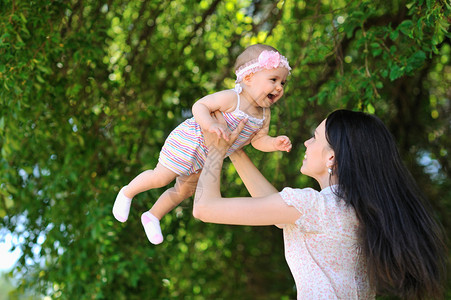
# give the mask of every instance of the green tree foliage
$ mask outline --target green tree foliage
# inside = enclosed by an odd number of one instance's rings
[[[164,189],[142,193],[134,201],[129,222],[121,224],[112,218],[111,208],[118,189],[140,172],[156,165],[159,151],[168,133],[190,113],[191,104],[203,95],[234,86],[233,61],[243,48],[256,42],[274,45],[290,60],[293,70],[283,99],[273,110],[271,133],[289,135],[294,142],[292,153],[260,153],[248,147],[256,164],[277,188],[315,186],[313,181],[299,174],[304,141],[312,130],[331,110],[344,107],[376,113],[389,126],[398,142],[402,156],[428,197],[449,234],[451,227],[451,126],[450,100],[451,94],[451,47],[449,30],[451,7],[446,0],[378,1],[323,0],[319,1],[217,0],[140,1],[48,0],[35,1],[3,0],[0,4],[0,214],[2,227],[18,237],[23,254],[11,275],[19,279],[21,289],[31,288],[57,299],[285,299],[295,298],[294,282],[284,259],[282,233],[274,227],[244,227],[204,224],[191,217],[192,201],[188,200],[161,220],[166,241],[158,247],[148,244],[138,216],[151,206]],[[248,195],[229,163],[222,177],[225,196]]]

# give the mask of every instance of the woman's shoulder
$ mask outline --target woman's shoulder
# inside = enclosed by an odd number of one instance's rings
[[[324,209],[331,209],[342,208],[347,205],[342,201],[334,194],[333,190],[327,188],[320,191],[316,190],[312,188],[294,188],[286,187],[279,193],[283,200],[289,205],[297,207],[297,206],[310,207],[316,207]]]
[[[320,191],[317,190],[309,187],[305,188],[296,188],[286,187],[280,192],[291,195],[310,195],[325,196],[332,195],[335,197],[337,186],[333,185],[335,186],[329,186],[325,188]]]
[[[283,193],[291,195],[310,194],[320,194],[320,192],[314,189],[309,187],[305,188],[296,188],[286,187],[279,193]]]
[[[320,196],[320,192],[312,188],[296,188],[286,187],[279,193],[286,203],[290,205],[294,205],[295,202],[297,202],[305,200],[311,200],[318,199]]]
[[[321,192],[311,188],[284,188],[280,193],[285,203],[297,209],[302,215],[296,224],[302,227],[304,231],[309,231],[321,232],[325,231],[337,233],[339,231],[352,232],[352,237],[358,223],[354,210],[334,194],[332,190],[324,188]]]

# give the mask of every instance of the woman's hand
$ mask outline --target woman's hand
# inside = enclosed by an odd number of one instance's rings
[[[208,131],[212,133],[216,133],[219,138],[223,138],[224,140],[228,141],[230,136],[230,131],[227,126],[227,124],[223,124],[218,122],[214,123],[213,123],[208,130]],[[215,119],[214,115],[213,114],[212,119]]]
[[[244,127],[247,120],[242,120],[238,125],[235,130],[231,132],[228,140],[221,138],[215,133],[207,131],[202,131],[205,141],[207,148],[208,146],[209,152],[212,151],[219,153],[224,157],[227,151],[235,141]],[[212,118],[216,120],[220,124],[228,126],[223,116],[219,111],[215,111],[212,115]]]

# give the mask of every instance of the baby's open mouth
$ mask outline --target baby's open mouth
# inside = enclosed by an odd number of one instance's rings
[[[272,94],[268,94],[268,96],[267,96],[271,101],[275,99],[276,97],[276,96]]]

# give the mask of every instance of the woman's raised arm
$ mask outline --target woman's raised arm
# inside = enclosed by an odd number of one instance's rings
[[[238,174],[242,180],[252,197],[260,197],[270,195],[278,192],[276,188],[266,179],[256,167],[244,151],[240,149],[236,151],[229,156]]]
[[[205,222],[238,225],[263,225],[286,224],[292,224],[300,217],[300,213],[293,207],[286,204],[274,188],[268,183],[264,186],[267,193],[262,197],[253,198],[249,197],[231,198],[222,198],[220,191],[220,174],[223,164],[223,160],[227,150],[236,138],[244,126],[244,124],[240,124],[235,131],[233,131],[229,142],[218,138],[210,133],[204,132],[205,140],[209,149],[208,156],[198,182],[196,190],[193,208],[193,215],[197,218]],[[247,173],[246,168],[250,169],[249,173],[245,175],[246,181],[250,181],[255,175],[256,180],[263,182],[261,174],[250,161],[245,159],[239,160],[240,167],[242,173]],[[252,183],[252,190],[257,189]],[[274,192],[270,194],[271,186]]]

